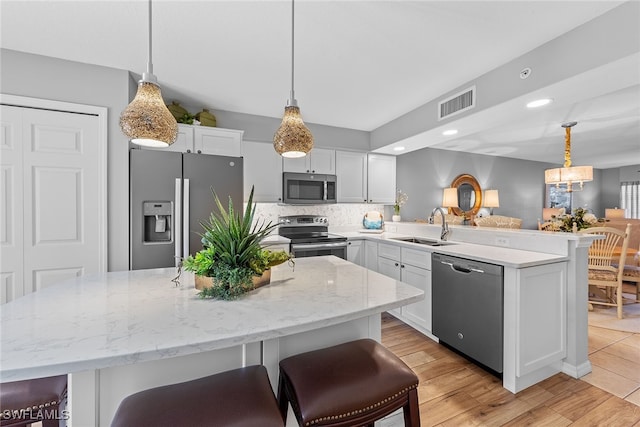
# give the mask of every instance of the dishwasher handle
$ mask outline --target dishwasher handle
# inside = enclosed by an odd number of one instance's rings
[[[486,272],[484,270],[470,267],[467,268],[462,266],[456,265],[454,263],[445,261],[441,261],[440,260],[441,264],[448,265],[453,271],[467,274],[473,272],[482,274]]]

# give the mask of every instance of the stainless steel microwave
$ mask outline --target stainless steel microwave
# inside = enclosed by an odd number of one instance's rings
[[[285,172],[283,175],[283,202],[289,204],[325,204],[336,203],[336,175],[319,174],[309,173],[293,173]]]

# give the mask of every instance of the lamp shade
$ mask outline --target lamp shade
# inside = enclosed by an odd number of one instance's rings
[[[443,192],[443,199],[442,206],[447,208],[458,207],[458,192],[457,188],[450,187],[452,188],[445,188]]]
[[[295,106],[286,106],[285,111],[281,125],[276,132],[274,136],[274,148],[277,153],[284,157],[294,158],[305,156],[313,147],[313,137],[310,131],[304,123],[301,116],[299,107]]]
[[[613,208],[609,208],[605,209],[605,218],[609,219],[620,218],[625,218],[625,209]]]
[[[500,207],[499,202],[499,197],[498,190],[493,189],[495,190],[486,190],[485,193],[483,200],[483,204],[485,207],[494,208]]]
[[[120,119],[120,126],[122,131],[134,144],[152,147],[166,147],[174,143],[177,137],[178,128],[176,120],[164,103],[159,86],[154,83],[142,80],[139,84],[136,96],[121,114]]]
[[[577,166],[573,167],[564,167],[545,170],[545,184],[570,184],[576,182],[588,182],[593,180],[593,170],[592,166]]]

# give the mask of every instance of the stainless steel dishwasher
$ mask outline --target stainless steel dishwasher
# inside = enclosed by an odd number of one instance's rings
[[[503,266],[495,265],[441,254],[432,253],[432,321],[433,333],[439,340],[499,374],[503,372]]]

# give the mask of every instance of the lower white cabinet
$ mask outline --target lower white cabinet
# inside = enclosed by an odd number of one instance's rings
[[[349,240],[347,248],[347,260],[356,264],[360,266],[364,266],[365,256],[364,258],[365,247],[362,240]]]
[[[378,248],[378,272],[416,287],[425,292],[425,299],[393,310],[390,312],[410,324],[425,330],[430,333],[432,329],[431,300],[431,252],[379,243]]]
[[[364,267],[370,270],[374,271],[379,272],[378,263],[378,243],[373,241],[365,240],[364,263]]]

